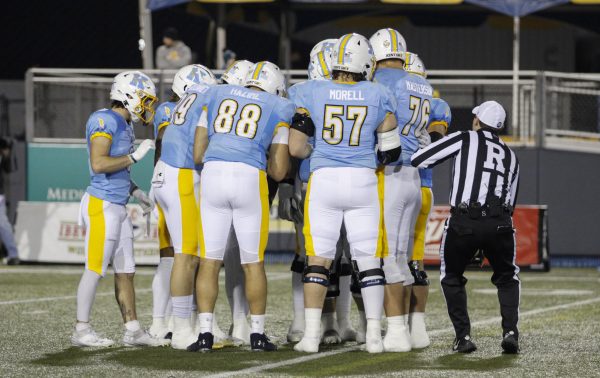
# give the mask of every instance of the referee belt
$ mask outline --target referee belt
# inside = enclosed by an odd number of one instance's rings
[[[469,218],[474,219],[492,217],[498,217],[504,215],[512,215],[512,206],[504,204],[500,205],[495,205],[491,206],[487,204],[481,205],[478,201],[470,204],[462,203],[455,207],[451,207],[450,213],[453,215],[467,215]]]

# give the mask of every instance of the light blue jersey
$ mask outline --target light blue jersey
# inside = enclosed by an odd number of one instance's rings
[[[111,144],[109,152],[109,157],[117,157],[126,155],[134,152],[134,145],[135,137],[132,125],[126,122],[125,118],[112,110],[106,109],[102,109],[92,114],[88,120],[86,126],[86,138],[88,147],[88,158],[90,156],[91,142],[95,137],[104,137],[111,140]],[[124,205],[128,202],[130,186],[130,169],[126,168],[112,173],[96,173],[92,170],[89,158],[88,159],[89,169],[91,178],[91,182],[87,189],[89,194],[100,199],[110,202]]]
[[[164,102],[157,107],[153,122],[154,130],[154,139],[156,139],[160,130],[168,125],[175,106],[176,106],[176,102]]]
[[[452,116],[450,108],[448,104],[443,100],[439,98],[433,98],[432,101],[432,110],[431,110],[429,126],[428,127],[435,125],[443,125],[447,130],[450,125]],[[419,169],[422,187],[432,187],[432,171],[431,167],[426,169]]]
[[[208,100],[206,95],[210,87],[204,84],[197,84],[187,90],[182,98],[174,108],[170,123],[163,135],[160,160],[175,168],[196,169],[202,168],[194,164],[193,152],[195,133],[204,105]]]
[[[288,127],[295,112],[295,105],[289,100],[266,92],[254,90],[234,85],[220,85],[211,88],[207,96],[209,100],[207,105],[208,113],[208,132],[209,144],[204,156],[204,162],[215,161],[241,162],[265,171],[267,164],[266,154],[278,127]]]
[[[315,125],[315,134],[314,149],[310,159],[310,172],[325,167],[363,167],[376,169],[377,165],[375,146],[377,141],[376,130],[383,121],[386,115],[396,110],[396,102],[384,86],[367,81],[363,81],[353,84],[313,80],[295,85],[295,103],[297,107],[307,109]]]
[[[298,170],[298,175],[301,181],[307,183],[309,179],[310,175],[310,156],[309,158],[301,160]],[[288,97],[292,102],[296,103],[296,95],[298,87],[296,84],[288,89]],[[310,136],[308,143],[314,146],[314,138]]]
[[[400,133],[402,150],[401,158],[395,165],[411,166],[410,158],[418,150],[418,142],[415,132],[418,133],[425,129],[429,121],[431,110],[431,103],[433,90],[427,80],[420,76],[412,74],[400,69],[384,68],[376,69],[374,81],[385,85],[392,93],[397,103],[397,109],[395,113],[398,123],[398,129]]]

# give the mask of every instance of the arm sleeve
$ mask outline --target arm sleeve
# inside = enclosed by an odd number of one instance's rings
[[[109,116],[93,115],[88,122],[89,138],[90,142],[97,137],[104,137],[112,141],[112,139],[115,134],[117,129],[117,125],[115,121]]]
[[[510,191],[510,203],[513,208],[515,206],[518,194],[519,185],[520,167],[517,160],[515,173],[512,180]]]
[[[411,158],[411,163],[414,167],[423,168],[428,168],[436,165],[457,154],[460,150],[462,146],[464,136],[469,134],[461,132],[456,132],[446,137],[441,139],[423,149],[418,150]]]

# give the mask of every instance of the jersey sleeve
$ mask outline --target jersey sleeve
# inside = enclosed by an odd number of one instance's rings
[[[311,91],[312,83],[314,81],[309,81],[305,82],[296,84],[290,88],[288,92],[289,98],[292,101],[296,108],[302,108],[308,111],[310,107],[311,103],[311,99],[313,98]]]
[[[155,115],[153,125],[154,123],[154,138],[156,139],[161,129],[165,127],[169,124],[172,112],[170,107],[166,104],[162,103],[158,108]]]
[[[94,138],[99,137],[104,137],[112,141],[113,137],[116,133],[117,129],[117,123],[111,116],[95,113],[89,118],[87,126],[89,139],[90,143]]]
[[[289,129],[292,118],[295,113],[296,109],[296,105],[292,102],[286,99],[280,99],[280,102],[278,106],[277,111],[276,125],[274,130],[273,135],[272,143],[277,144],[288,144],[289,133]]]
[[[379,89],[380,94],[379,99],[379,104],[378,108],[379,110],[377,120],[377,125],[380,125],[388,114],[390,113],[394,114],[396,112],[397,104],[394,96],[385,86],[378,84],[377,86]]]
[[[443,125],[446,129],[450,126],[452,117],[451,110],[449,106],[445,101],[440,99],[434,102],[436,102],[430,118],[430,122],[428,126],[429,127],[437,125]]]

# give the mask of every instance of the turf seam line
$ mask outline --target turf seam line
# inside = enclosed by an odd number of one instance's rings
[[[361,346],[357,345],[332,351],[303,356],[273,363],[257,366],[235,371],[232,371],[206,376],[206,378],[222,378],[260,373],[264,371],[306,362],[348,352],[358,350]],[[593,298],[591,299],[583,300],[564,304],[541,308],[526,311],[520,313],[519,321],[526,316],[530,316],[552,311],[566,309],[600,302],[600,298]],[[500,321],[502,317],[495,317],[473,322],[470,326],[475,327],[496,323]],[[429,332],[430,337],[454,331],[453,327],[433,330]]]

